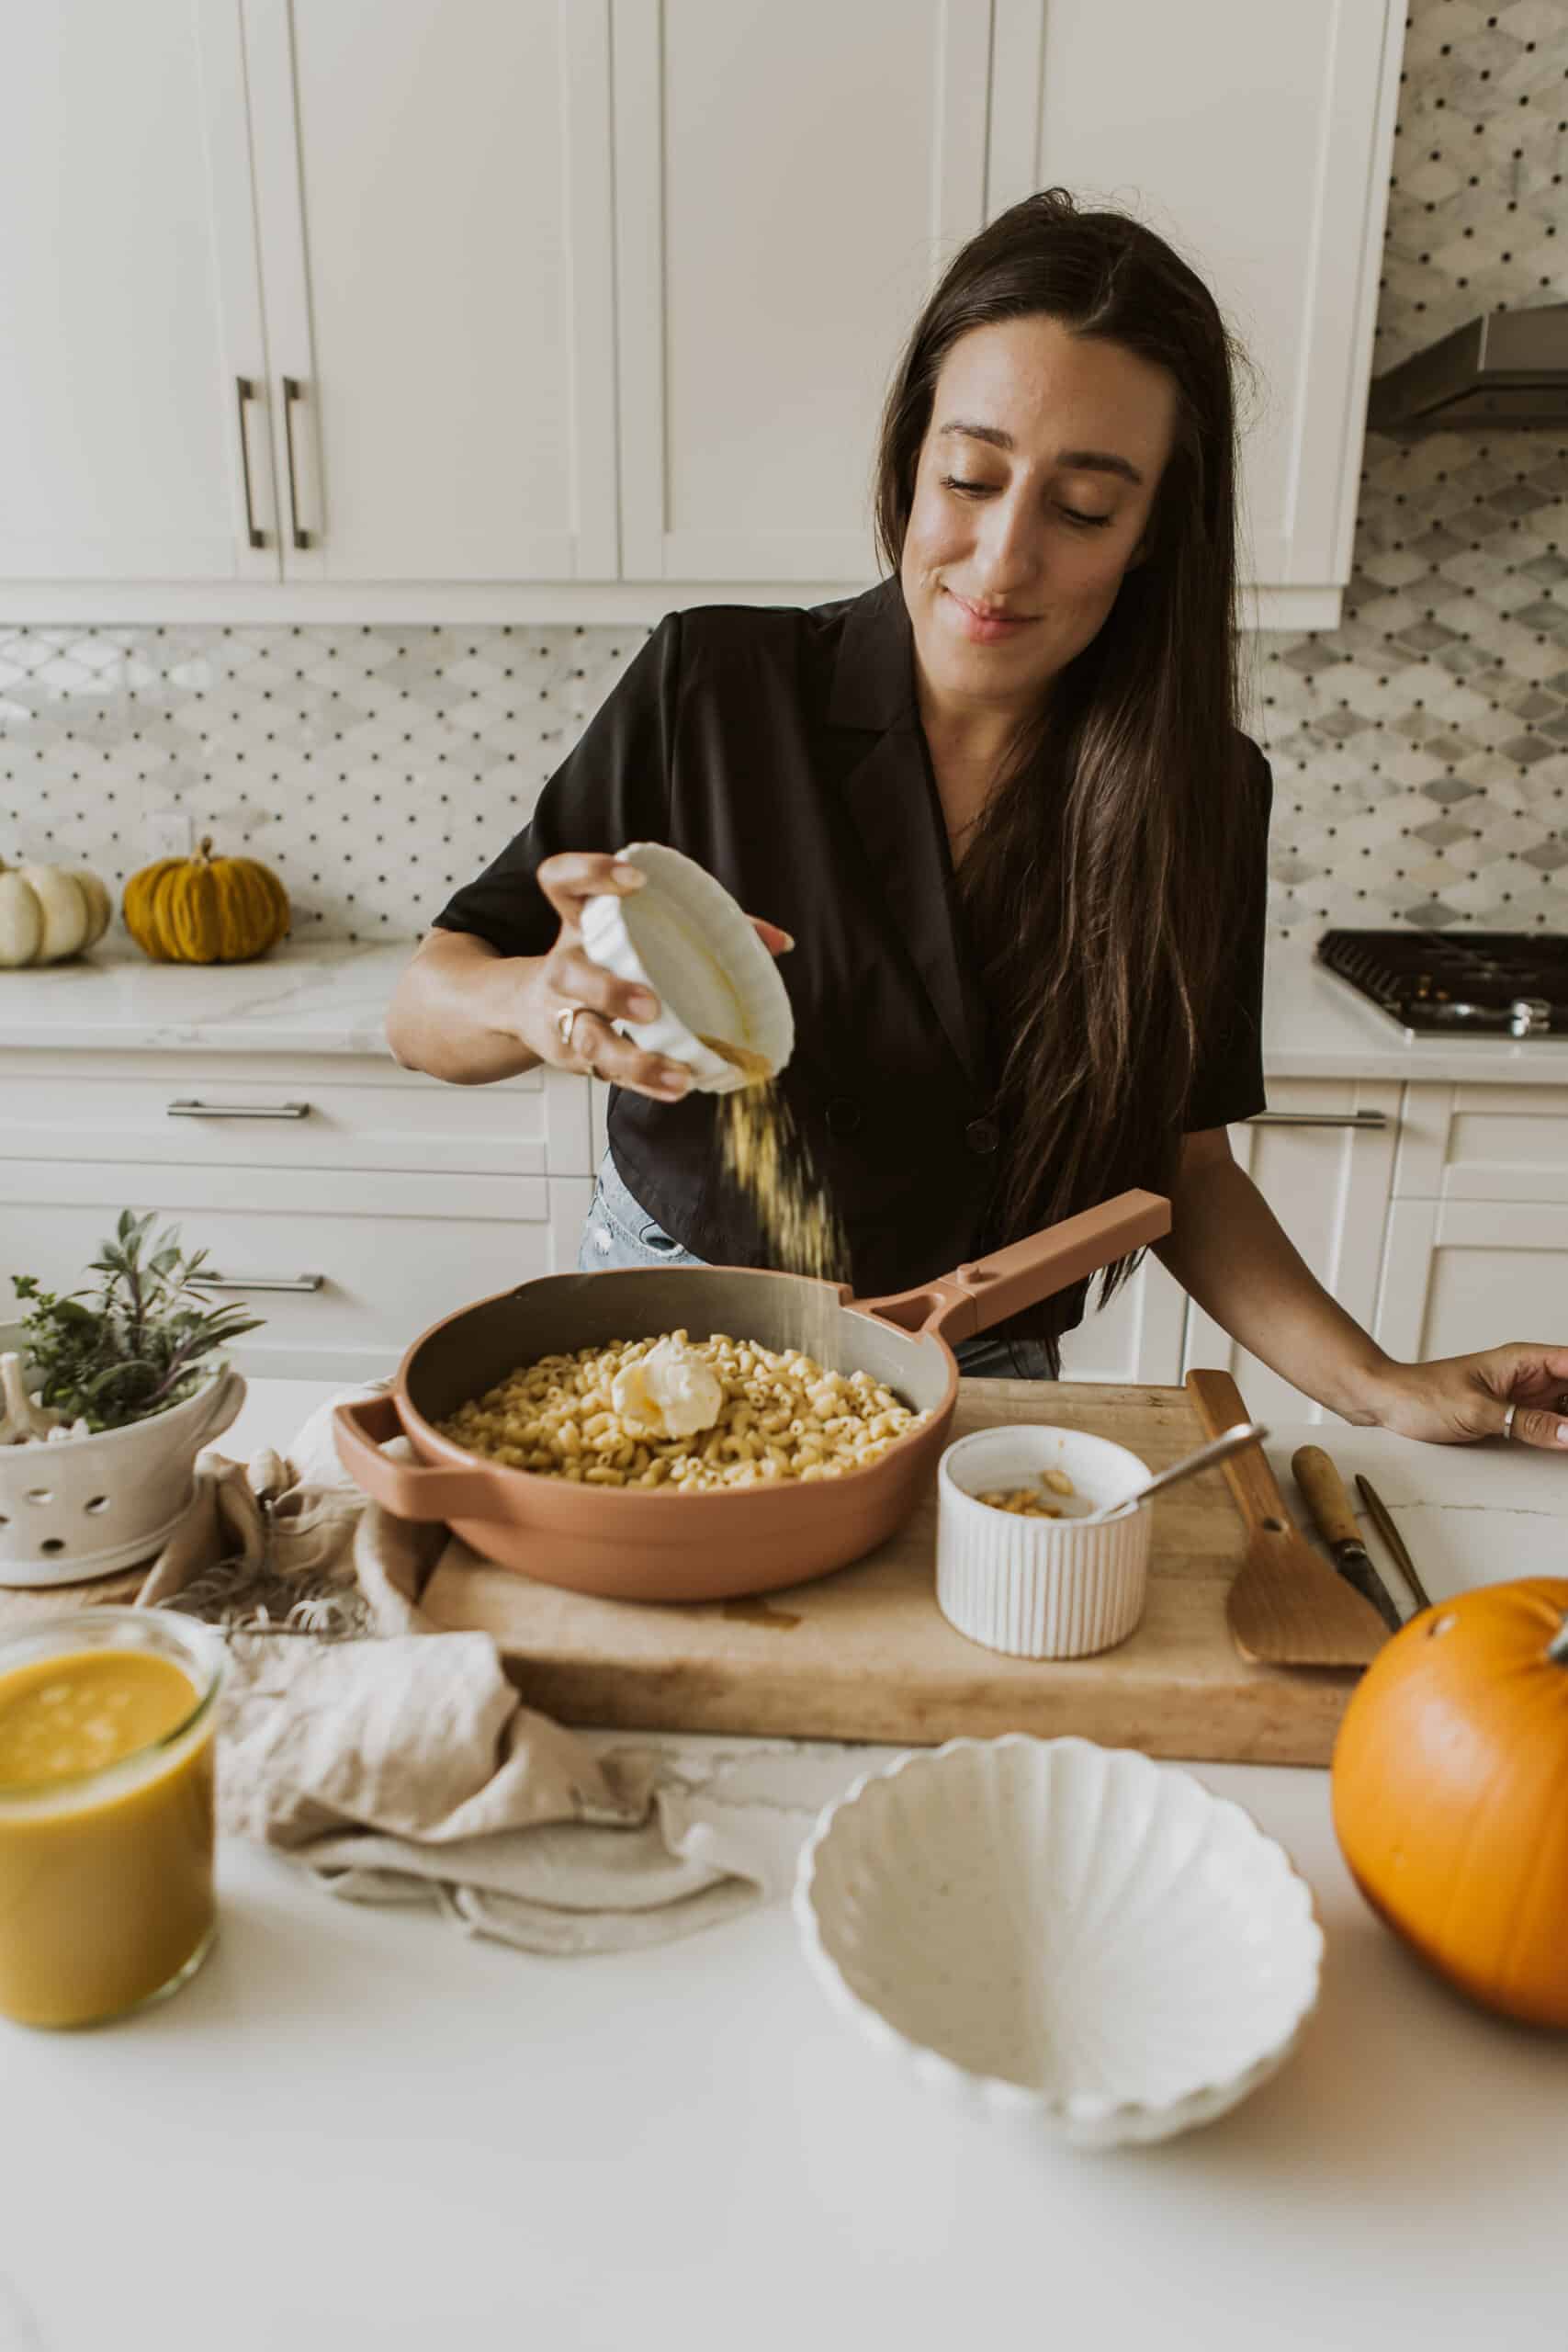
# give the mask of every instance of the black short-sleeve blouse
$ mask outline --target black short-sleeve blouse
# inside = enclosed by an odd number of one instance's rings
[[[780,963],[796,1022],[796,1047],[782,1085],[846,1226],[857,1293],[870,1296],[916,1285],[996,1244],[987,1222],[1000,1139],[987,1080],[985,1006],[955,921],[946,836],[917,713],[911,628],[896,578],[859,597],[806,610],[714,605],[671,615],[652,635],[543,791],[530,824],[436,916],[437,926],[482,937],[503,955],[543,955],[554,942],[558,922],[533,879],[544,858],[565,850],[615,851],[634,839],[664,841],[703,864],[750,912],[784,926],[799,943]],[[753,1217],[722,1178],[715,1148],[715,1098],[699,1092],[669,1105],[616,1089],[608,1114],[610,1148],[625,1184],[665,1230],[705,1261],[743,1265],[767,1262]],[[1235,910],[1231,978],[1189,1101],[1189,1131],[1227,1125],[1264,1107],[1260,1032],[1269,769],[1254,744],[1258,834],[1251,898]]]

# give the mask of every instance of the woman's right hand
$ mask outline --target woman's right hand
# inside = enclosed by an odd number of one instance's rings
[[[523,984],[515,1012],[515,1033],[544,1063],[559,1069],[594,1075],[660,1102],[680,1101],[692,1087],[692,1073],[681,1063],[647,1053],[611,1026],[615,1020],[643,1023],[659,1016],[659,1000],[648,989],[622,980],[588,956],[581,941],[581,912],[588,899],[608,893],[628,897],[643,887],[646,878],[639,869],[604,854],[563,853],[543,860],[536,872],[538,887],[561,921],[557,943]],[[579,1008],[569,1022],[567,1008]]]

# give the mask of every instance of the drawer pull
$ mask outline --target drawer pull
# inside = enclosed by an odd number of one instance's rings
[[[293,414],[295,404],[304,400],[303,385],[296,379],[286,375],[281,378],[287,461],[287,470],[293,546],[298,549],[307,549],[311,544],[310,536],[300,525],[297,482]]]
[[[244,1278],[198,1272],[195,1279],[196,1287],[221,1291],[259,1291],[305,1294],[318,1292],[324,1286],[326,1278],[319,1273],[308,1273],[294,1277],[256,1276]]]
[[[1244,1123],[1249,1125],[1344,1128],[1372,1132],[1386,1130],[1392,1123],[1387,1113],[1372,1110],[1362,1110],[1346,1114],[1265,1112],[1254,1115]]]
[[[309,1102],[288,1102],[276,1105],[222,1105],[208,1103],[197,1099],[177,1099],[166,1104],[166,1115],[180,1117],[227,1119],[301,1119],[308,1115],[311,1107]]]
[[[238,428],[242,469],[246,540],[251,548],[259,549],[265,546],[265,535],[254,522],[251,469],[246,424],[246,405],[255,395],[254,382],[245,377],[236,377],[238,404]]]

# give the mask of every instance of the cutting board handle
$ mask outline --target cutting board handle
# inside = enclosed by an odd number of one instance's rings
[[[503,1516],[490,1501],[491,1476],[484,1465],[448,1468],[395,1458],[382,1450],[388,1441],[404,1435],[394,1394],[389,1393],[340,1402],[333,1408],[334,1439],[340,1461],[364,1492],[396,1517],[418,1522]]]
[[[1220,1465],[1239,1510],[1250,1529],[1270,1531],[1292,1528],[1288,1509],[1261,1445],[1247,1448]],[[1216,1369],[1190,1369],[1185,1381],[1205,1436],[1213,1438],[1249,1416],[1235,1383],[1228,1373]]]
[[[1168,1198],[1142,1191],[1131,1190],[913,1290],[884,1297],[848,1301],[855,1309],[921,1336],[938,1336],[955,1346],[1168,1233],[1171,1213]]]

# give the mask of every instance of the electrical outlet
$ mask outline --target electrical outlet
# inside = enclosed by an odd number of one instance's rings
[[[190,854],[193,843],[192,820],[187,812],[179,808],[165,808],[149,812],[145,820],[145,837],[148,854],[152,859],[186,857]]]

